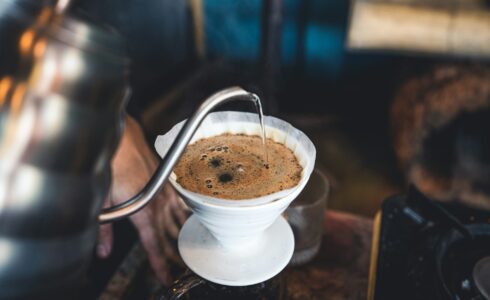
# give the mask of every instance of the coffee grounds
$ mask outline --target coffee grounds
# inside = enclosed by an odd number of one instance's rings
[[[177,181],[181,186],[190,191],[219,198],[233,200],[249,199],[267,195],[296,186],[300,180],[302,172],[302,168],[293,152],[285,146],[270,139],[266,140],[268,156],[268,162],[264,160],[265,154],[261,137],[241,134],[224,134],[199,140],[188,146],[174,170],[177,177]]]

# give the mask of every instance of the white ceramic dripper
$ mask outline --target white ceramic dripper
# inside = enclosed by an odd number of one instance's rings
[[[266,136],[276,142],[283,144],[293,151],[303,169],[300,181],[295,187],[262,197],[245,200],[225,200],[195,193],[184,189],[176,180],[176,176],[173,172],[169,179],[171,183],[198,219],[225,248],[245,251],[260,241],[261,233],[274,223],[277,219],[297,196],[305,186],[314,167],[316,152],[314,145],[306,135],[286,122],[273,117],[265,116],[264,120]],[[256,114],[241,112],[216,112],[208,115],[192,138],[191,143],[199,139],[226,133],[236,134],[261,135],[261,128]],[[159,155],[163,158],[185,122],[184,121],[174,126],[167,134],[157,137],[155,147]]]

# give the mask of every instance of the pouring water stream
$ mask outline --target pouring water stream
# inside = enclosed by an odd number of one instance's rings
[[[264,122],[264,116],[262,106],[260,99],[256,94],[252,94],[253,100],[254,101],[256,110],[258,115],[261,128],[262,138],[262,142],[264,151],[265,161],[265,166],[268,170],[269,166],[268,155],[267,149],[266,138],[266,134]]]

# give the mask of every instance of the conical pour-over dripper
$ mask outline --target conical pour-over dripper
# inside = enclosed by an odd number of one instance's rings
[[[314,167],[316,152],[314,145],[306,135],[286,122],[273,117],[266,116],[264,120],[267,138],[284,145],[293,151],[303,169],[300,181],[295,187],[277,192],[269,195],[247,200],[226,200],[198,194],[184,189],[176,180],[175,174],[171,175],[169,179],[171,183],[199,220],[225,248],[237,248],[250,247],[259,240],[260,234],[273,223],[297,196],[305,186]],[[216,112],[208,115],[192,139],[191,143],[199,139],[219,135],[224,133],[254,135],[261,135],[261,128],[256,114],[241,112]],[[185,122],[176,125],[166,134],[157,138],[155,144],[156,149],[160,156],[164,156]]]

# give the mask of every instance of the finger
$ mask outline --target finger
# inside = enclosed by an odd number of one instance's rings
[[[172,204],[173,208],[174,206],[173,212],[174,214],[181,226],[186,222],[191,213],[190,211],[182,199],[178,196],[177,196],[173,199]]]
[[[163,221],[163,227],[165,230],[172,238],[177,239],[180,229],[178,225],[176,223],[172,212],[173,208],[169,205],[165,205],[163,209],[163,218],[162,223]]]
[[[112,251],[113,241],[113,237],[112,224],[105,224],[99,226],[99,234],[96,249],[97,256],[100,258],[107,258]],[[112,199],[111,194],[109,194],[104,201],[103,206],[105,208],[110,207]]]
[[[99,226],[99,233],[97,245],[96,250],[97,256],[101,258],[107,258],[110,254],[112,250],[113,240],[112,228],[112,224],[105,224]]]
[[[170,285],[172,282],[168,263],[163,254],[160,247],[159,240],[154,231],[149,227],[146,229],[148,230],[140,231],[140,239],[143,246],[147,253],[149,262],[155,274],[159,281],[166,285]]]
[[[165,257],[166,257],[176,263],[182,264],[182,261],[180,256],[178,252],[177,251],[176,242],[169,239],[169,237],[165,234],[161,234],[160,237],[160,244],[164,253]]]
[[[174,209],[173,212],[175,218],[178,222],[181,228],[190,216],[191,214],[191,212],[185,210],[179,209]]]
[[[158,228],[161,230],[158,230],[159,234],[160,245],[165,256],[166,257],[177,263],[182,264],[182,261],[177,251],[177,240],[179,231],[179,227],[174,218],[172,213],[173,209],[168,201],[165,201],[161,209],[161,213],[157,215],[154,226],[154,228]]]

